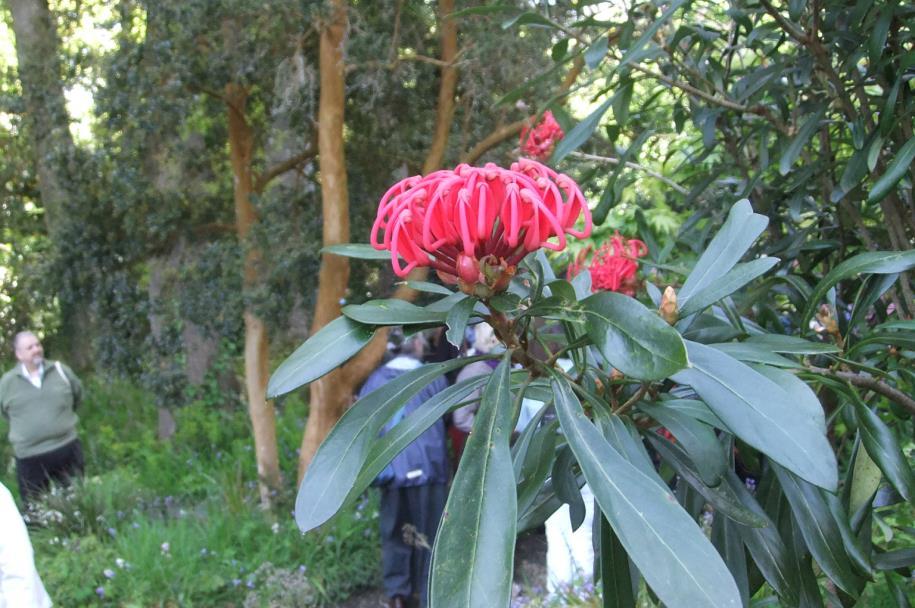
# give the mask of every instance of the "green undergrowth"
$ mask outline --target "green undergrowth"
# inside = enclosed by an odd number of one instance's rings
[[[167,443],[156,439],[157,411],[150,396],[125,383],[87,382],[88,399],[81,411],[80,431],[86,458],[86,478],[66,490],[56,489],[27,514],[38,569],[56,606],[307,606],[336,605],[358,588],[378,584],[380,556],[377,528],[377,501],[370,496],[318,531],[302,536],[292,518],[297,448],[303,432],[305,405],[290,398],[277,411],[278,441],[286,489],[275,497],[275,508],[268,513],[260,508],[249,420],[241,403],[214,403],[201,399],[174,410],[178,432]],[[16,495],[15,470],[5,424],[0,421],[0,480]]]

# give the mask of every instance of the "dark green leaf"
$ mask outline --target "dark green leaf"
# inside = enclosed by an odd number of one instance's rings
[[[385,300],[372,300],[364,304],[343,306],[342,310],[343,314],[356,321],[370,325],[391,325],[440,324],[444,323],[448,315],[447,311],[438,311],[420,307],[400,299],[389,299]]]
[[[633,585],[630,560],[624,548],[605,517],[600,513],[596,513],[596,522],[599,527],[598,533],[599,543],[598,556],[603,595],[603,608],[635,608],[637,591],[633,589]]]
[[[743,199],[732,205],[727,219],[695,265],[678,294],[680,308],[686,307],[690,299],[696,294],[719,281],[722,276],[733,268],[768,224],[768,219],[764,216],[754,213],[748,200]]]
[[[720,484],[716,487],[711,487],[700,479],[695,469],[684,450],[676,444],[670,442],[654,434],[647,435],[649,441],[666,463],[670,465],[682,479],[697,491],[715,510],[717,514],[725,515],[737,522],[750,527],[758,527],[767,525],[768,520],[742,505],[740,501],[733,491],[727,484]]]
[[[687,366],[686,350],[679,334],[656,314],[633,298],[611,292],[602,292],[593,295],[582,301],[586,319],[586,331],[608,363],[628,376],[645,380],[660,380]]]
[[[855,597],[859,582],[851,568],[839,529],[821,493],[820,489],[796,477],[778,465],[772,465],[791,508],[792,512],[804,539],[814,558],[828,577],[847,593]]]
[[[558,25],[538,12],[528,11],[507,19],[502,22],[501,26],[503,30],[508,29],[516,25],[536,25],[554,28]]]
[[[804,478],[831,491],[837,487],[837,468],[835,456],[825,435],[803,411],[799,410],[789,392],[750,367],[713,348],[692,342],[686,342],[692,367],[673,376],[675,382],[690,385],[727,426],[733,432],[745,442],[758,449]]]
[[[356,322],[344,317],[339,317],[314,334],[277,368],[270,378],[267,389],[268,396],[272,398],[282,395],[319,378],[345,362],[362,349],[370,340],[374,334],[374,328]]]
[[[708,407],[704,402],[692,399],[671,399],[660,402],[664,407],[670,409],[674,409],[683,414],[708,425],[719,429],[728,430],[726,426]]]
[[[390,251],[382,250],[376,250],[371,244],[353,244],[340,244],[327,246],[321,249],[321,253],[329,253],[345,257],[369,260],[391,260],[391,255]]]
[[[915,564],[915,548],[909,548],[899,549],[891,551],[876,553],[874,557],[874,565],[879,570],[893,570],[905,568],[912,568]]]
[[[322,443],[307,470],[300,486],[295,507],[296,522],[304,532],[320,525],[333,516],[346,499],[366,461],[372,446],[385,423],[413,396],[438,377],[450,371],[482,358],[468,358],[427,365],[405,373],[360,399],[346,411]]]
[[[666,24],[674,14],[687,0],[674,0],[661,16],[651,21],[651,25],[644,31],[637,41],[627,48],[615,69],[619,69],[636,59],[643,49],[654,37],[658,30]]]
[[[630,105],[634,89],[634,81],[627,78],[625,82],[620,89],[619,88],[614,96],[613,111],[617,124],[621,128],[625,126],[628,120]]]
[[[761,334],[752,336],[745,340],[745,342],[777,353],[803,355],[806,354],[826,354],[839,352],[838,348],[835,344],[823,342],[817,342],[809,341],[799,337],[779,334]]]
[[[826,504],[839,531],[846,552],[860,573],[868,577],[873,576],[873,568],[858,539],[851,528],[849,518],[840,500],[836,495],[826,492],[819,492]]]
[[[730,574],[711,544],[688,514],[680,508],[670,491],[656,483],[622,457],[603,437],[585,415],[578,400],[568,383],[560,376],[552,380],[557,413],[563,430],[601,509],[627,552],[658,597],[672,607],[715,607],[740,606],[740,595]]]
[[[443,286],[438,284],[424,281],[416,281],[408,280],[406,282],[407,286],[418,291],[448,296],[454,295],[454,292]]]
[[[589,139],[613,101],[612,96],[602,103],[585,118],[569,131],[566,135],[557,145],[550,160],[550,164],[555,165],[565,158],[568,154],[576,150]]]
[[[730,471],[726,478],[729,488],[743,505],[764,521],[766,525],[759,527],[742,527],[738,529],[753,560],[766,580],[789,606],[796,606],[799,593],[799,582],[797,572],[791,567],[791,559],[787,548],[774,523],[734,472]]]
[[[584,54],[585,62],[588,68],[592,70],[596,68],[599,65],[606,55],[609,47],[609,38],[605,34],[597,38],[587,49]]]
[[[728,518],[715,516],[712,523],[711,538],[713,543],[724,560],[736,583],[740,592],[742,605],[749,605],[749,584],[746,557],[743,543],[739,533],[739,527]]]
[[[483,392],[480,405],[445,507],[445,511],[434,544],[429,589],[429,604],[438,608],[480,606],[507,606],[510,601],[517,518],[516,490],[509,446],[511,427],[510,358],[506,355],[490,378]]]
[[[388,432],[372,444],[361,471],[348,497],[347,502],[359,497],[378,476],[392,459],[450,410],[458,405],[474,391],[483,386],[488,379],[488,376],[478,376],[469,378],[442,391],[426,401],[422,407],[415,410],[405,417]]]
[[[456,303],[458,304],[448,312],[446,318],[446,324],[448,328],[446,332],[446,337],[448,341],[456,347],[460,348],[463,343],[465,330],[477,300],[471,297],[468,297]]]
[[[564,445],[559,451],[551,473],[551,478],[557,497],[564,503],[569,505],[570,524],[573,531],[578,529],[583,522],[586,514],[586,508],[580,490],[577,479],[573,472],[572,467],[575,462],[573,453],[568,446]]]
[[[879,416],[864,404],[859,401],[855,401],[855,409],[862,441],[864,446],[868,453],[881,469],[888,480],[907,501],[915,501],[915,477],[894,433]]]
[[[517,507],[519,511],[524,512],[531,506],[551,471],[556,457],[555,448],[557,437],[556,429],[558,425],[555,420],[550,423],[538,428],[531,438],[530,447],[524,454],[521,477],[518,481],[518,490]]]
[[[819,127],[822,120],[826,113],[826,106],[824,103],[820,110],[811,115],[798,130],[797,134],[782,154],[779,160],[779,173],[784,176],[788,174],[804,147]]]
[[[663,404],[640,402],[638,408],[656,420],[670,431],[682,446],[689,456],[703,482],[710,487],[716,486],[727,468],[727,462],[724,453],[712,427],[706,425],[680,412],[674,408],[668,408]]]
[[[827,433],[826,417],[821,402],[809,385],[790,372],[762,365],[752,365],[753,369],[770,379],[786,391],[796,410],[807,418],[823,434]]]
[[[873,203],[878,202],[887,196],[908,171],[910,166],[915,158],[915,137],[911,137],[899,150],[883,175],[879,178],[870,191],[868,197],[868,202]]]
[[[880,251],[864,252],[844,261],[831,270],[817,285],[809,297],[809,302],[800,322],[800,327],[806,327],[814,312],[827,292],[840,281],[861,274],[884,274],[899,273],[915,266],[915,249],[906,251]]]
[[[758,258],[746,263],[738,264],[717,280],[694,294],[680,310],[681,318],[697,312],[731,294],[735,292],[753,280],[767,272],[780,261],[777,257]]]
[[[778,367],[789,368],[798,368],[801,366],[794,361],[772,352],[765,348],[752,343],[740,342],[727,342],[708,345],[719,350],[740,361],[748,363],[762,363]]]

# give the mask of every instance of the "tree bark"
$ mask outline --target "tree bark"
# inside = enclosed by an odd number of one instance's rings
[[[9,5],[12,13],[18,63],[18,74],[24,95],[31,138],[34,142],[34,149],[39,189],[45,210],[46,225],[53,242],[59,234],[63,204],[70,199],[70,178],[75,160],[75,148],[69,128],[69,117],[66,109],[59,55],[60,44],[47,0],[10,0]]]
[[[76,150],[69,128],[70,119],[67,112],[61,74],[60,43],[47,0],[11,0],[8,4],[12,14],[18,64],[18,75],[22,88],[26,111],[29,138],[33,143],[33,152],[39,191],[44,212],[46,229],[55,255],[61,251],[66,240],[63,234],[66,221],[65,205],[76,199],[73,179],[78,174]],[[72,295],[61,299],[61,329],[57,336],[63,343],[67,358],[74,367],[85,368],[92,364],[91,347],[92,317],[88,303],[74,300]],[[78,286],[70,285],[71,289],[62,289],[62,294],[79,292]],[[73,279],[62,275],[59,280],[65,285]]]
[[[349,241],[348,199],[342,137],[345,65],[342,46],[346,25],[346,8],[344,0],[334,0],[334,18],[322,31],[320,51],[319,158],[322,183],[324,222],[323,246]],[[298,475],[300,481],[322,441],[352,402],[356,389],[379,364],[385,352],[387,328],[380,328],[370,343],[350,362],[311,384],[309,415],[300,451]],[[433,138],[423,166],[423,174],[430,173],[442,166],[453,120],[458,71],[454,64],[458,51],[456,22],[445,17],[454,11],[454,0],[439,0],[439,30],[441,34],[441,78]],[[324,254],[319,279],[317,303],[312,333],[340,315],[340,302],[346,290],[349,273],[349,264],[347,258]],[[416,291],[403,285],[396,290],[394,297],[410,300],[416,297]],[[422,268],[410,275],[418,281],[427,275],[428,269]]]
[[[348,189],[343,138],[345,95],[344,42],[347,26],[347,14],[345,0],[334,0],[332,18],[321,27],[319,57],[320,86],[318,128],[318,146],[322,199],[322,241],[324,246],[349,242],[350,234]],[[300,450],[298,474],[300,480],[321,442],[345,410],[351,398],[351,387],[346,387],[343,369],[338,369],[310,384],[310,403],[309,414]],[[324,253],[319,271],[317,300],[312,327],[313,334],[340,314],[340,302],[347,288],[350,269],[347,258]]]
[[[244,311],[245,338],[244,355],[245,383],[250,417],[253,430],[260,495],[262,506],[267,507],[271,505],[272,491],[280,487],[281,482],[276,435],[275,413],[272,401],[266,400],[266,389],[269,376],[268,361],[268,337],[266,325],[247,304]],[[257,221],[257,215],[251,200],[253,189],[252,161],[254,144],[254,134],[245,114],[248,91],[240,85],[232,83],[225,86],[231,164],[234,175],[234,200],[238,239],[244,249],[243,272],[243,286],[246,290],[255,287],[258,281],[258,268],[261,256],[259,249],[248,242],[249,232]]]

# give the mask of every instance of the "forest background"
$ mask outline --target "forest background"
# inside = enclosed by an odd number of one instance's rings
[[[98,567],[95,581],[82,580],[72,550],[56,553],[51,584],[80,602],[162,592],[179,602],[244,597],[250,583],[293,577],[327,602],[373,580],[372,527],[354,516],[324,537],[339,555],[352,554],[352,570],[305,576],[315,557],[285,515],[298,478],[359,385],[384,352],[384,332],[356,359],[279,404],[266,398],[268,373],[303,340],[339,314],[340,306],[382,296],[419,297],[382,265],[320,253],[326,245],[366,241],[380,195],[397,179],[465,162],[506,164],[517,157],[520,130],[550,109],[567,132],[550,163],[577,179],[593,204],[596,244],[618,229],[650,246],[644,270],[654,283],[677,285],[735,200],[746,198],[771,220],[753,255],[780,258],[774,271],[733,307],[792,333],[810,333],[802,321],[814,285],[843,261],[860,252],[912,250],[915,235],[913,103],[915,9],[905,3],[837,0],[620,2],[287,1],[197,0],[178,2],[5,0],[0,18],[0,341],[8,358],[13,333],[29,326],[41,334],[52,357],[65,359],[90,380],[93,395],[81,426],[90,448],[91,482],[52,510],[62,517],[40,541],[77,543]],[[906,272],[864,277],[851,273],[821,300],[826,340],[866,317],[911,319],[915,308],[910,275]],[[182,545],[188,560],[216,551],[218,565],[199,579],[176,583],[152,564],[176,557]],[[912,394],[911,351],[902,343],[880,360],[900,392]],[[281,547],[231,556],[233,514],[252,538],[276,536]],[[883,403],[885,419],[911,451],[911,411]],[[149,565],[132,571],[112,564],[140,545],[144,551],[125,560]],[[163,573],[137,593],[137,581],[139,570]],[[243,575],[280,558],[283,564],[250,580]],[[823,393],[826,411],[841,411],[842,398]],[[3,482],[12,480],[8,445],[3,444]],[[845,420],[837,416],[836,443],[841,451]],[[887,595],[899,597],[898,583],[887,577]],[[232,507],[218,517],[215,503]]]

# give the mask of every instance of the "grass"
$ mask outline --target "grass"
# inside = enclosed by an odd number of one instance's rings
[[[380,560],[376,500],[370,496],[314,533],[301,535],[291,516],[294,495],[291,487],[277,496],[273,512],[260,510],[248,419],[242,404],[195,401],[175,411],[178,433],[167,443],[155,438],[157,411],[150,396],[128,384],[89,381],[79,428],[87,460],[86,478],[67,489],[55,488],[28,516],[38,569],[56,606],[306,606],[335,605],[358,588],[378,584]],[[298,445],[304,426],[305,405],[291,398],[278,411],[278,439],[285,479],[294,479]],[[14,460],[8,442],[0,442],[0,480],[16,494]],[[8,428],[0,422],[0,432],[5,436]]]

